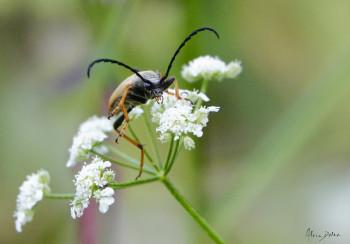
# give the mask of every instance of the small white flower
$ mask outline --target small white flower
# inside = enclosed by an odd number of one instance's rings
[[[92,162],[93,163],[87,165],[85,164],[82,169],[75,177],[76,195],[74,199],[71,203],[71,215],[73,219],[83,216],[83,210],[88,207],[91,198],[95,198],[100,204],[99,209],[101,213],[106,213],[110,205],[114,203],[114,190],[107,186],[111,183],[114,182],[115,174],[112,170],[105,169],[111,166],[111,163],[107,161],[105,163],[101,158],[95,157]]]
[[[188,136],[185,136],[184,139],[184,146],[186,150],[191,150],[195,148],[195,144],[192,138]]]
[[[161,135],[158,139],[163,143],[169,142],[172,138],[172,135],[169,133],[165,133],[161,134]]]
[[[99,150],[106,153],[106,148],[101,148],[101,142],[108,137],[106,133],[113,131],[113,127],[112,122],[105,117],[98,118],[97,116],[93,116],[87,120],[87,121],[80,125],[77,135],[73,139],[73,143],[70,149],[69,148],[70,155],[69,159],[66,165],[67,167],[71,167],[75,165],[79,161],[85,161],[91,155],[90,150],[93,149]]]
[[[100,196],[101,196],[99,200],[98,198],[100,204],[99,207],[99,211],[102,213],[106,213],[108,211],[110,204],[111,206],[114,202],[115,201],[113,197],[114,193],[114,190],[112,188],[108,187],[101,191]]]
[[[215,79],[219,81],[225,78],[235,78],[241,73],[242,69],[241,62],[239,61],[233,61],[226,65],[224,62],[217,57],[212,57],[208,55],[204,56],[201,56],[191,61],[190,61],[188,65],[184,65],[181,74],[183,78],[189,82],[193,82],[197,81],[201,79],[210,80]]]
[[[173,136],[175,141],[179,139],[180,137],[185,136],[184,144],[186,149],[190,150],[195,147],[195,143],[189,135],[190,133],[200,138],[203,134],[202,128],[207,125],[209,112],[218,112],[220,107],[201,107],[197,110],[193,111],[194,108],[190,102],[185,100],[179,100],[175,96],[164,93],[163,96],[163,103],[159,104],[155,102],[151,109],[152,117],[152,121],[158,124],[156,131],[161,133],[159,138],[162,143],[169,141]],[[180,93],[182,97],[191,99],[193,103],[197,100],[199,96],[208,101],[208,98],[198,94],[198,92],[182,91]]]
[[[22,228],[25,224],[33,219],[34,213],[34,207],[38,202],[42,200],[44,195],[50,192],[49,184],[50,180],[50,177],[48,172],[44,170],[39,170],[38,172],[27,176],[27,180],[23,182],[19,189],[20,191],[16,201],[16,211],[14,212],[14,216],[16,219],[15,224],[17,232],[21,232]]]

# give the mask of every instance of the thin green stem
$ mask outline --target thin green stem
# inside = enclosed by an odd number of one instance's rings
[[[162,181],[167,188],[170,192],[180,204],[201,227],[203,230],[207,232],[211,239],[217,243],[224,243],[223,239],[222,239],[216,231],[208,224],[204,218],[200,216],[190,204],[179,192],[168,179],[165,179]]]
[[[200,88],[200,93],[201,93],[205,94],[209,80],[205,79],[202,81],[201,90]],[[203,100],[200,98],[199,98],[195,106],[195,110],[199,109],[202,104]]]
[[[112,158],[105,155],[99,153],[93,150],[91,150],[92,153],[98,156],[103,159],[111,162],[112,163],[116,164],[129,168],[139,170],[140,168],[140,166],[138,162],[136,165],[130,165],[130,164],[119,161],[116,160]],[[153,175],[156,175],[156,172],[148,167],[144,167],[143,170],[143,171]],[[129,162],[133,164],[135,163],[133,162]]]
[[[153,149],[157,159],[159,167],[159,169],[162,169],[163,167],[161,161],[160,153],[159,152],[155,138],[153,130],[152,130],[150,122],[148,117],[146,113],[144,113],[142,114],[145,124],[146,128],[150,138],[152,146]],[[144,107],[143,108],[144,110]]]
[[[138,160],[134,158],[112,146],[106,143],[103,143],[108,149],[111,152],[115,154],[128,161],[134,165],[140,167],[140,160]],[[143,168],[151,171],[155,171],[153,169],[146,165],[144,165]]]
[[[180,139],[176,141],[175,149],[171,158],[167,166],[164,171],[166,172],[163,174],[167,175],[171,169],[176,158],[180,149],[180,144],[181,146],[183,142],[183,138]]]
[[[53,199],[74,199],[75,195],[76,194],[68,194],[52,193],[47,193],[49,194],[45,194],[44,197],[44,198]]]
[[[144,153],[147,158],[154,167],[159,171],[159,168],[154,164],[154,160],[151,157],[146,149],[144,147]],[[128,129],[132,135],[135,141],[141,144],[139,139],[138,138],[136,134],[130,125],[129,124]]]
[[[110,186],[115,189],[117,189],[129,187],[131,186],[143,184],[152,182],[157,181],[161,178],[159,177],[152,177],[152,178],[136,180],[128,182],[115,183],[111,183]]]
[[[137,180],[132,181],[128,182],[115,183],[111,183],[110,186],[111,187],[115,189],[125,188],[128,187],[132,186],[137,185],[148,183],[156,181],[160,179],[160,177],[152,177],[152,178]],[[53,193],[49,193],[44,195],[44,197],[48,199],[74,199],[75,195],[76,194],[69,194]]]
[[[174,137],[173,135],[170,142],[170,144],[169,149],[166,161],[164,168],[165,169],[167,169],[170,161],[171,156],[173,151]]]

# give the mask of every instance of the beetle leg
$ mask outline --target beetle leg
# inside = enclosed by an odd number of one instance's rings
[[[130,87],[134,85],[134,83],[132,83],[127,85],[122,97],[117,107],[109,114],[108,119],[109,119],[115,115],[120,109],[120,107],[121,109],[123,105],[124,107],[124,101],[125,103],[126,96],[130,88]]]
[[[174,81],[175,87],[175,95],[179,100],[184,99],[190,101],[190,100],[186,98],[182,98],[179,93],[178,83],[176,79],[176,77]]]
[[[117,144],[118,142],[119,137],[123,137],[126,130],[129,122],[130,120],[128,116],[128,114],[124,104],[123,103],[122,108],[124,116],[124,118],[126,122],[122,130],[119,134],[115,141],[116,141]]]
[[[185,100],[190,102],[192,106],[193,104],[193,102],[189,99],[181,97],[179,93],[178,83],[176,79],[176,77],[174,81],[175,87],[175,93],[169,92],[168,89],[164,91],[167,93],[171,95],[174,95],[180,100],[184,99]]]
[[[166,93],[170,95],[175,95],[175,93],[171,92],[168,91],[168,89],[164,91],[166,92]]]
[[[141,151],[141,157],[139,173],[137,177],[136,176],[136,180],[141,176],[143,168],[144,160],[144,150],[143,145],[142,145],[129,137],[125,135],[123,137],[128,141],[139,148]],[[117,133],[121,133],[122,132],[117,129],[116,128]]]

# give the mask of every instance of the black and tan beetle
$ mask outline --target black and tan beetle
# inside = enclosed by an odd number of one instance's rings
[[[114,63],[124,67],[134,72],[134,74],[125,79],[116,89],[111,96],[109,100],[109,118],[116,116],[116,120],[114,123],[114,128],[119,134],[115,141],[117,142],[119,137],[123,137],[141,150],[141,158],[139,174],[136,179],[141,176],[144,162],[144,150],[142,145],[134,140],[124,135],[129,122],[129,118],[128,114],[135,106],[146,103],[150,99],[156,99],[158,103],[161,101],[163,92],[167,92],[169,94],[174,95],[179,99],[183,99],[180,95],[177,80],[173,77],[168,77],[173,62],[175,58],[187,41],[189,40],[200,31],[208,30],[214,32],[219,39],[218,33],[213,28],[207,27],[202,27],[194,31],[189,35],[185,39],[180,45],[173,56],[169,64],[166,72],[164,76],[162,76],[159,70],[155,72],[153,71],[141,71],[137,68],[134,69],[123,63],[115,60],[107,59],[98,59],[94,61],[89,65],[87,73],[88,77],[90,77],[90,69],[96,64],[102,62]],[[167,90],[174,82],[175,86],[175,93],[172,93]],[[125,118],[126,123],[121,131],[118,128],[123,122]]]

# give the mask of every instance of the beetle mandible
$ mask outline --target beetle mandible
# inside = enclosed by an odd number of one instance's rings
[[[143,145],[136,141],[124,135],[129,122],[129,118],[128,114],[135,106],[146,103],[150,99],[155,99],[158,103],[162,98],[163,91],[169,94],[174,95],[179,99],[189,100],[180,96],[177,81],[175,77],[168,77],[171,68],[175,58],[188,40],[199,32],[207,30],[213,32],[219,39],[219,35],[214,28],[207,27],[202,27],[195,30],[189,35],[185,39],[176,50],[169,64],[166,72],[163,77],[158,69],[157,71],[141,71],[137,68],[133,68],[119,61],[110,59],[98,59],[92,62],[88,67],[87,74],[89,78],[91,69],[96,63],[104,62],[117,64],[126,68],[133,72],[134,74],[125,79],[116,89],[112,94],[109,100],[109,106],[108,104],[109,114],[108,119],[116,115],[116,120],[114,123],[114,128],[119,134],[116,139],[117,143],[119,137],[123,137],[141,150],[141,157],[139,175],[135,178],[138,179],[141,175],[144,162],[144,152]],[[175,93],[168,92],[168,88],[174,83],[175,85]],[[126,123],[121,131],[118,129],[125,119]]]

